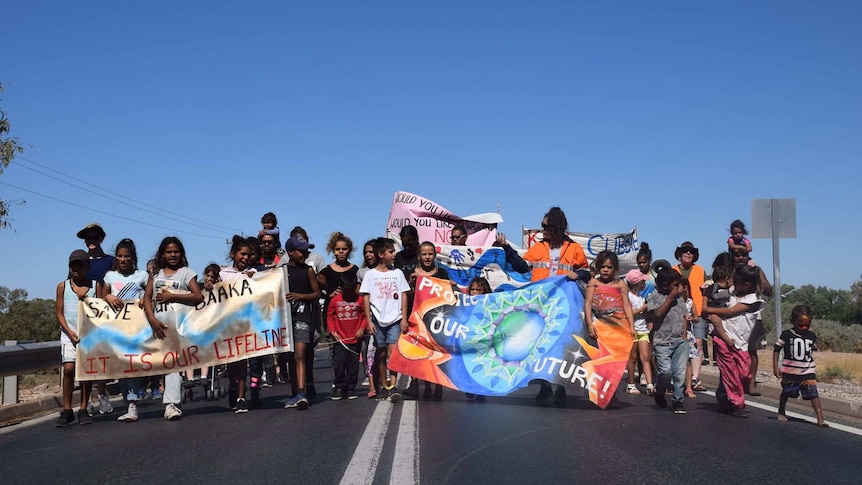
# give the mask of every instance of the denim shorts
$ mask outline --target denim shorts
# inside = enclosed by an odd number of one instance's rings
[[[385,327],[381,327],[375,320],[374,324],[376,329],[374,336],[373,334],[375,347],[384,347],[390,344],[396,344],[401,334],[400,322],[395,323]]]
[[[792,398],[798,398],[801,392],[802,400],[811,400],[820,396],[817,389],[815,380],[808,380],[801,382],[795,382],[784,378],[781,383],[782,387],[782,393]]]
[[[692,323],[692,331],[696,339],[705,339],[707,335],[709,323],[705,320],[701,319]]]

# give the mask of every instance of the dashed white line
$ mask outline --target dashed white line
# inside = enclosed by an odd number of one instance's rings
[[[419,485],[419,451],[418,428],[418,407],[416,401],[404,401],[395,446],[395,450],[390,477],[390,485],[401,485],[410,484]]]
[[[383,445],[383,441],[389,424],[392,408],[392,404],[388,402],[379,402],[357,446],[353,456],[340,482],[341,485],[370,485],[374,479]]]

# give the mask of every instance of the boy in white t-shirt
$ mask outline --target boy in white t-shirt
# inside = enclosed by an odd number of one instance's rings
[[[381,386],[377,396],[378,400],[389,400],[396,403],[402,400],[402,395],[395,386],[396,374],[388,370],[388,356],[393,353],[400,334],[407,331],[408,303],[409,284],[401,270],[392,268],[396,254],[393,240],[386,238],[378,238],[373,245],[378,264],[364,275],[359,292],[363,297],[363,303],[368,332],[372,335],[377,349],[376,358]],[[387,382],[387,372],[391,378]]]

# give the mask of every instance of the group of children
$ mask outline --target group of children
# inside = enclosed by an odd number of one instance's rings
[[[290,237],[275,259],[266,249],[263,255],[254,238],[235,236],[229,253],[230,266],[207,265],[203,287],[209,289],[218,282],[253,276],[254,272],[283,267],[291,290],[284,295],[290,305],[295,349],[289,359],[292,394],[284,408],[308,409],[310,392],[306,391],[310,355],[319,336],[320,313],[317,304],[324,296],[324,321],[333,342],[331,348],[334,383],[331,400],[355,399],[360,363],[365,361],[369,390],[368,397],[396,402],[404,398],[387,363],[401,334],[406,332],[413,287],[418,276],[449,277],[435,262],[435,244],[412,241],[410,233],[401,235],[405,250],[396,254],[395,241],[385,238],[370,239],[363,247],[363,268],[346,261],[353,250],[351,239],[336,232],[327,247],[337,260],[319,272],[306,263],[313,245],[299,235]],[[637,268],[618,278],[619,264],[616,254],[605,250],[596,257],[593,277],[586,286],[585,325],[591,336],[600,336],[610,328],[623,326],[629,330],[634,344],[629,359],[628,393],[639,394],[634,378],[638,365],[646,383],[646,391],[661,409],[667,407],[666,393],[672,388],[672,410],[685,415],[684,398],[704,386],[691,373],[691,361],[701,357],[691,350],[695,323],[702,319],[709,324],[720,374],[719,403],[738,416],[744,408],[749,372],[748,341],[763,302],[757,296],[763,274],[757,266],[731,264],[733,257],[718,257],[713,267],[712,280],[700,287],[703,300],[700,314],[696,313],[691,289],[682,273],[666,263],[652,265],[648,244],[642,242]],[[204,298],[195,272],[190,269],[181,240],[167,236],[158,247],[151,272],[138,270],[135,243],[127,238],[118,243],[110,270],[99,280],[89,278],[91,256],[78,249],[69,256],[69,277],[57,285],[57,318],[60,326],[63,369],[63,409],[56,424],[60,428],[76,420],[71,408],[74,379],[78,300],[99,296],[115,309],[122,306],[121,300],[139,299],[155,337],[163,340],[172,330],[158,318],[155,305],[162,303],[199,304]],[[795,328],[785,331],[775,346],[774,372],[783,385],[779,414],[783,421],[786,399],[800,395],[813,403],[819,425],[825,426],[818,397],[812,355],[816,338],[810,330],[811,310],[802,306],[794,308],[791,320]],[[229,403],[236,414],[249,412],[246,394],[250,368],[252,402],[258,401],[263,374],[261,358],[228,363]],[[164,419],[180,420],[183,382],[180,373],[164,375]],[[119,379],[127,409],[119,421],[137,422],[137,402],[143,394],[142,379]],[[728,250],[752,251],[743,223],[733,221]],[[275,215],[267,212],[259,236],[280,239]],[[93,385],[83,381],[81,407],[77,419],[82,425],[93,422],[85,408]],[[470,294],[491,292],[488,282],[479,277],[470,283]],[[425,398],[443,399],[439,384],[432,392],[426,382]],[[416,397],[419,382],[408,387],[408,396]],[[201,380],[207,380],[206,368],[201,370]],[[779,366],[779,352],[784,352],[783,364]]]
[[[752,354],[756,355],[756,348],[749,349],[750,342],[762,338],[755,329],[763,323],[758,321],[763,302],[760,298],[765,280],[762,270],[747,259],[752,247],[744,223],[736,219],[730,226],[731,236],[727,239],[728,251],[719,255],[713,264],[711,278],[694,291],[680,266],[673,267],[662,259],[653,264],[649,246],[644,242],[637,257],[638,269],[630,270],[622,279],[625,283],[614,283],[610,270],[616,271],[612,256],[599,254],[596,259],[594,270],[597,274],[590,286],[619,285],[628,292],[628,310],[635,343],[629,357],[627,393],[641,394],[635,381],[638,367],[647,392],[661,409],[667,407],[666,393],[672,393],[672,408],[675,414],[686,414],[684,399],[706,389],[698,376],[706,334],[712,337],[714,358],[719,370],[719,384],[716,393],[719,405],[734,416],[744,416],[745,394],[753,394],[756,365],[752,365]],[[826,427],[816,387],[816,374],[812,354],[816,337],[808,328],[811,318],[811,308],[801,305],[794,308],[790,320],[793,328],[784,331],[774,347],[773,372],[781,381],[783,391],[780,398],[779,421],[786,421],[785,404],[788,398],[800,396],[811,401],[819,426]],[[687,242],[677,248],[676,257],[682,261],[687,253],[689,260],[697,261],[697,248]],[[699,313],[693,300],[698,297],[702,298]],[[596,303],[588,298],[587,307],[597,307]],[[653,368],[657,374],[653,381]],[[781,365],[779,355],[783,353]]]

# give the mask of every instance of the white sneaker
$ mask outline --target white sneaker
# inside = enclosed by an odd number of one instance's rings
[[[640,377],[640,385],[643,386],[647,385],[645,374],[641,374]]]
[[[87,404],[86,411],[89,416],[93,416],[95,414],[96,410],[96,405],[92,401]]]
[[[179,409],[174,403],[170,403],[165,407],[164,418],[169,421],[181,419],[182,413],[181,409]]]
[[[108,396],[103,394],[104,395],[99,395],[98,401],[99,403],[99,413],[103,415],[112,413],[113,408],[109,400]]]
[[[128,409],[126,413],[122,415],[117,418],[118,421],[129,422],[134,422],[138,420],[138,416],[136,404],[135,402],[129,402]]]

